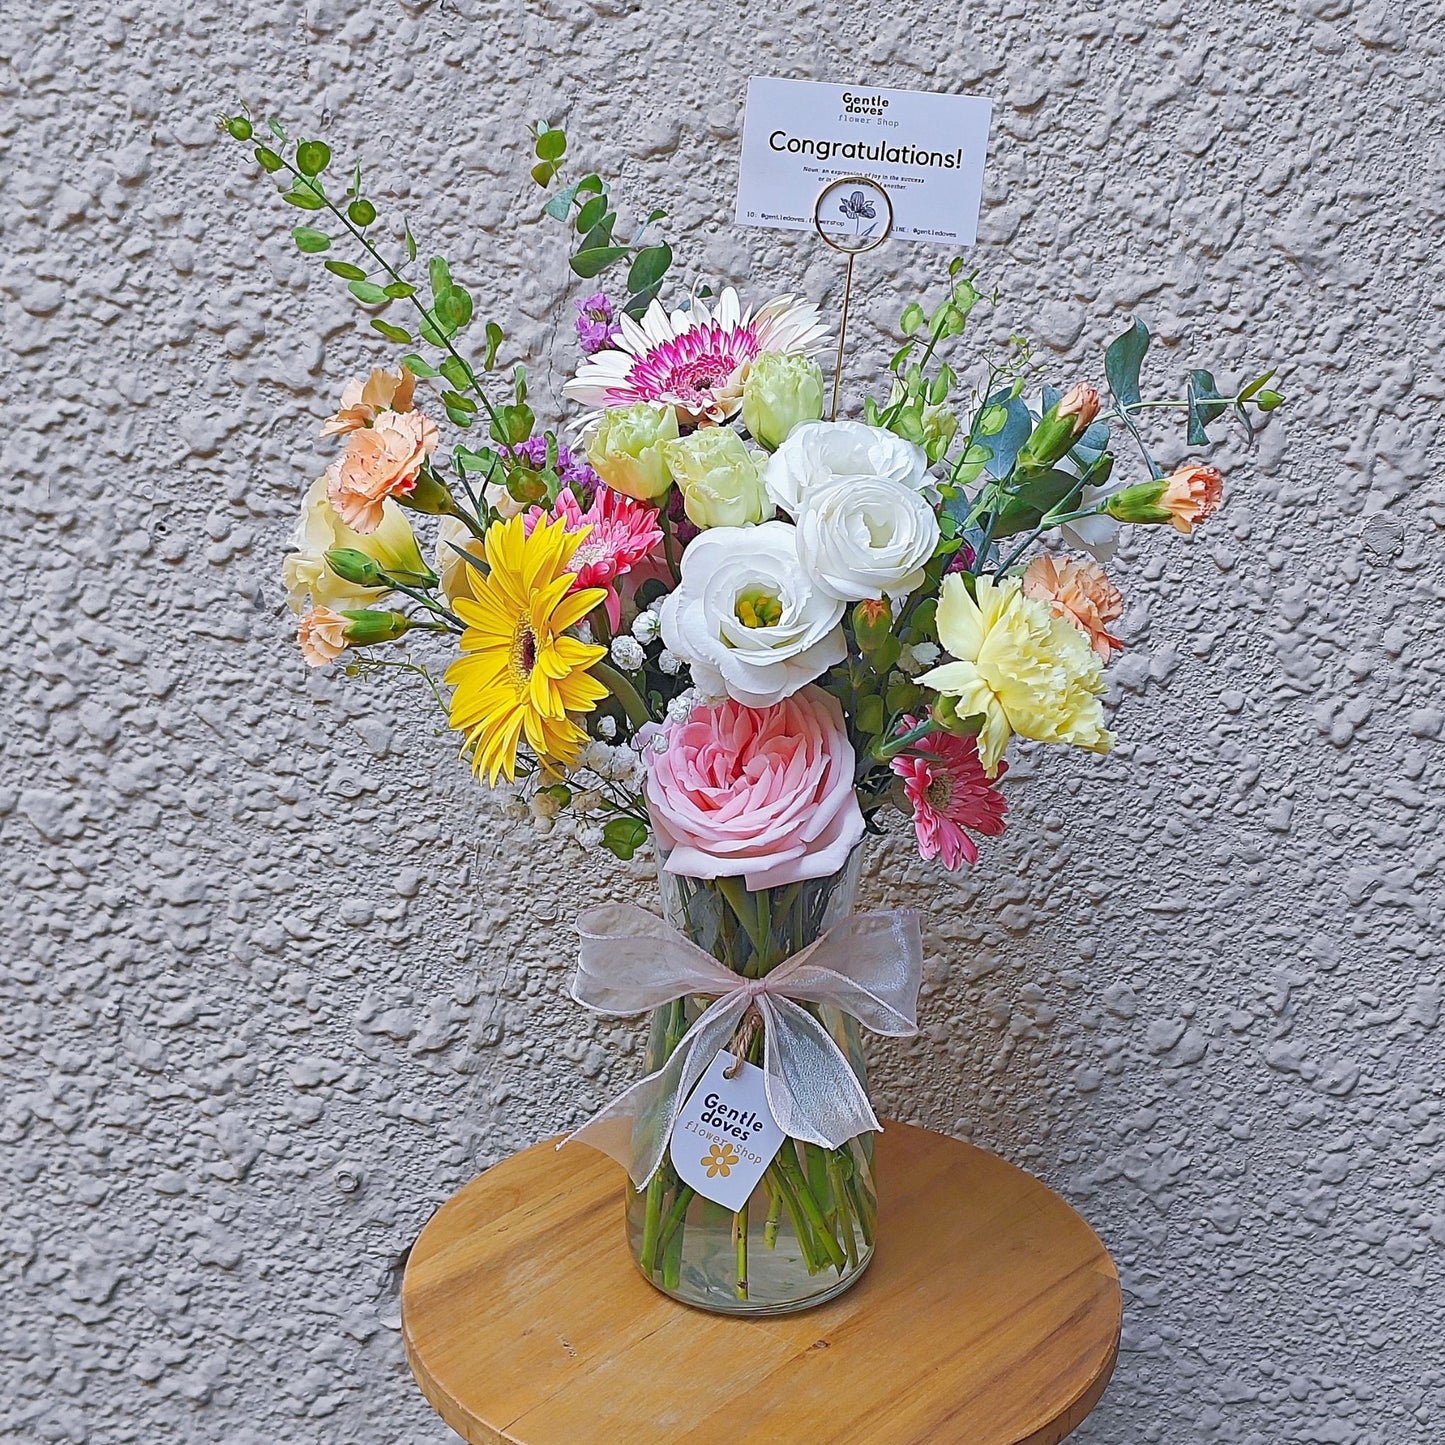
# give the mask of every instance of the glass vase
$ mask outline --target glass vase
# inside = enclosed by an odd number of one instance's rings
[[[765,1315],[800,1310],[837,1296],[859,1277],[872,1256],[876,1219],[872,1134],[865,1132],[835,1150],[788,1138],[743,1208],[736,1213],[697,1194],[679,1178],[668,1156],[641,1192],[627,1184],[626,1230],[632,1252],[647,1280],[677,1300],[718,1313]],[[808,945],[853,911],[861,861],[861,844],[837,874],[750,893],[741,879],[698,880],[660,872],[663,912],[672,926],[740,976],[759,977]],[[690,996],[656,1010],[652,1016],[644,1070],[658,1070],[712,999]],[[807,1005],[844,1053],[866,1090],[866,1072],[856,1020],[826,1006]],[[749,1020],[732,1046],[760,1065],[763,1042]]]

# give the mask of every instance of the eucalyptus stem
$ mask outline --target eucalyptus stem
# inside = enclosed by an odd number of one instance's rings
[[[388,575],[383,573],[390,588],[407,596],[443,619],[445,625],[444,630],[459,632],[464,631],[465,625],[459,617],[423,592],[401,583]]]

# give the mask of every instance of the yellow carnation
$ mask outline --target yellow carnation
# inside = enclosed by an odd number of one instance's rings
[[[1044,603],[1023,595],[1020,580],[977,579],[975,601],[960,575],[946,577],[937,609],[938,639],[955,659],[927,672],[917,681],[957,700],[956,709],[960,716],[982,715],[984,722],[978,741],[981,760],[992,774],[1014,733],[1042,742],[1066,743],[1100,753],[1109,751],[1115,738],[1105,727],[1100,696],[1106,689],[1102,664],[1083,634]]]

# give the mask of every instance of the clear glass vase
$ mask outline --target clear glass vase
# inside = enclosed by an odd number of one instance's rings
[[[714,1312],[763,1315],[799,1310],[837,1296],[859,1277],[872,1256],[876,1219],[872,1134],[866,1132],[834,1150],[788,1138],[742,1210],[736,1213],[702,1198],[680,1180],[667,1156],[648,1186],[640,1191],[627,1184],[627,1230],[632,1253],[649,1281],[674,1298]],[[784,887],[748,892],[741,879],[697,880],[660,872],[663,912],[669,923],[732,970],[746,977],[761,977],[853,911],[862,855],[861,844],[837,874]],[[711,999],[688,997],[653,1012],[645,1062],[647,1073],[660,1068]],[[845,1054],[866,1089],[866,1072],[856,1020],[824,1006],[808,1005]],[[762,1041],[753,1030],[749,1042],[738,1041],[753,1062],[760,1062]]]

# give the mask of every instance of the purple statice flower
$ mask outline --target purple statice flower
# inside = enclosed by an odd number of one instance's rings
[[[599,484],[599,478],[585,459],[577,457],[566,445],[558,442],[555,468],[563,486],[571,489],[576,498],[588,505]],[[538,470],[545,468],[548,448],[546,435],[537,435],[514,448],[501,448],[504,454]]]
[[[620,330],[615,323],[615,308],[606,293],[598,292],[578,302],[577,306],[579,314],[576,323],[576,330],[581,350],[588,356],[611,347]]]

